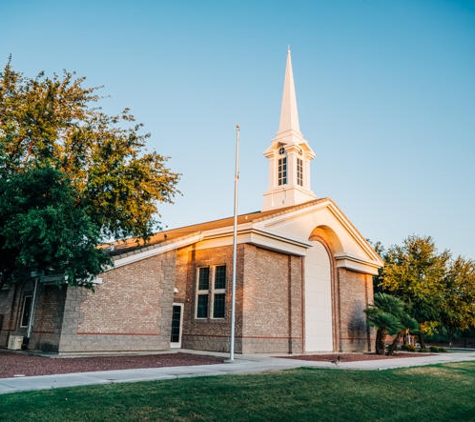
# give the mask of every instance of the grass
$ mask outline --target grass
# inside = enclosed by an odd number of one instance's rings
[[[224,421],[406,421],[410,420],[427,421],[475,421],[475,362],[465,362],[424,367],[381,371],[356,371],[332,369],[302,369],[253,375],[189,378],[128,384],[114,384],[0,395],[0,421],[11,421]]]

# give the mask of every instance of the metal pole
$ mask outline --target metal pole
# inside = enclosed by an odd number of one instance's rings
[[[236,284],[236,265],[237,237],[238,197],[239,164],[239,146],[240,126],[236,124],[236,142],[235,165],[234,194],[234,214],[233,237],[233,249],[232,272],[232,286],[231,309],[231,324],[230,347],[230,356],[228,362],[234,362],[235,340],[235,306]]]
[[[27,335],[28,341],[30,338],[32,333],[34,321],[35,313],[35,308],[37,295],[38,287],[38,277],[36,277],[35,280],[34,288],[31,307],[29,322],[28,321]]]

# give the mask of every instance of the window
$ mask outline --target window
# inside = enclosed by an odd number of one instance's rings
[[[211,318],[216,319],[225,317],[225,301],[226,297],[225,293],[226,283],[226,265],[210,267],[202,267],[198,269],[198,280],[196,314],[196,318]]]
[[[197,306],[197,318],[208,318],[208,305],[209,285],[209,281],[210,267],[199,268],[198,283]]]
[[[286,152],[285,150],[282,146],[279,150],[279,153],[282,157],[278,159],[278,184],[279,186],[287,184],[287,161]]]
[[[32,309],[32,295],[28,295],[24,297],[23,303],[22,314],[21,318],[20,327],[28,327],[30,320],[31,313]]]
[[[301,159],[297,158],[297,183],[299,186],[303,186],[303,162]]]
[[[215,269],[215,273],[213,291],[213,318],[225,318],[225,298],[226,276],[226,266],[216,266]]]

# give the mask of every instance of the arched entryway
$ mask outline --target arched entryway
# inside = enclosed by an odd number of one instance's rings
[[[319,240],[312,240],[313,246],[307,252],[305,260],[305,352],[328,351],[333,351],[333,327],[332,304],[332,269],[331,260],[326,247]]]

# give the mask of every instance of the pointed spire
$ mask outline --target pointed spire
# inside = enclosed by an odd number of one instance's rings
[[[285,75],[280,120],[279,129],[276,135],[276,140],[285,140],[288,142],[302,141],[304,138],[300,131],[297,103],[295,89],[291,58],[290,46],[288,49]]]
[[[269,188],[264,194],[264,200],[263,211],[299,204],[316,199],[315,194],[311,191],[310,162],[316,155],[300,131],[296,97],[291,59],[290,47],[288,50],[279,130],[269,146],[264,152],[269,164]]]

